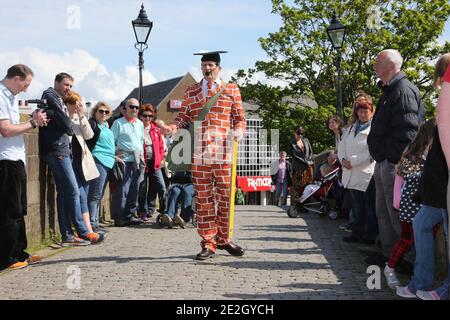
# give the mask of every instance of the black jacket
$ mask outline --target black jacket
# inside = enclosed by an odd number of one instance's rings
[[[292,161],[292,171],[304,171],[308,165],[312,165],[313,161],[313,153],[312,148],[308,139],[304,137],[302,137],[303,142],[305,146],[305,152],[299,148],[295,139],[293,139],[289,145],[289,153],[291,157]]]
[[[419,186],[419,193],[418,191],[419,198],[413,199],[422,204],[433,207],[446,209],[447,207],[446,197],[448,178],[448,172],[446,159],[441,146],[437,126],[435,129],[432,145],[428,153],[421,179]]]
[[[61,97],[53,87],[43,91],[42,98],[47,100],[47,106],[45,109],[47,116],[50,120],[47,126],[39,128],[39,143],[41,155],[45,156],[48,154],[52,154],[55,156],[70,156],[71,154],[69,136],[73,136],[72,122],[64,110],[64,104]]]
[[[290,162],[286,160],[285,159],[286,165],[286,174],[287,178],[288,186],[291,186],[292,184],[292,166]],[[275,174],[271,176],[272,180],[272,184],[275,185],[278,179],[279,172],[277,169],[277,172]],[[279,160],[277,160],[278,165],[279,164]]]
[[[370,132],[367,141],[370,154],[375,161],[381,162],[387,159],[390,163],[397,164],[405,148],[408,144],[415,136],[422,121],[425,112],[419,91],[416,86],[408,80],[402,71],[394,77],[389,85],[383,87],[383,93],[379,101],[373,118]]]
[[[94,149],[100,135],[101,130],[100,129],[97,122],[94,118],[90,118],[88,121],[94,133],[94,135],[91,139],[87,140],[86,139],[86,143],[90,151],[91,151]]]

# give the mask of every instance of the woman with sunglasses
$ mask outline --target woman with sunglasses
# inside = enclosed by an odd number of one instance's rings
[[[144,179],[141,183],[139,189],[139,211],[144,222],[148,221],[149,216],[151,216],[156,207],[156,197],[158,194],[160,211],[164,213],[165,205],[164,197],[166,190],[166,188],[161,168],[161,164],[165,155],[163,137],[159,127],[157,125],[154,120],[156,111],[151,104],[144,104],[141,108],[139,114],[140,118],[144,125],[144,152],[146,165]]]
[[[87,142],[88,146],[92,153],[97,169],[100,174],[98,178],[90,181],[89,185],[88,204],[90,216],[90,221],[94,231],[104,231],[99,228],[99,211],[100,203],[104,193],[107,178],[116,160],[115,155],[115,148],[114,135],[109,126],[108,121],[112,114],[112,109],[106,102],[100,101],[92,108],[91,115],[89,122],[94,133],[93,138]]]

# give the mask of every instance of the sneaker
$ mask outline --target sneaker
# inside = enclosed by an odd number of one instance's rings
[[[8,267],[9,269],[14,270],[21,269],[27,267],[29,263],[26,261],[22,262],[18,261],[20,262],[17,262],[13,264]]]
[[[163,214],[162,218],[161,218],[163,223],[166,225],[170,228],[172,228],[174,223],[171,217],[167,214]]]
[[[140,219],[139,219],[132,217],[129,222],[129,225],[133,226],[135,225],[139,225],[143,223],[144,222]]]
[[[174,219],[174,223],[184,229],[185,227],[185,223],[184,219],[180,218],[182,217],[178,215],[176,215]]]
[[[401,297],[406,298],[416,298],[416,295],[412,293],[408,287],[409,286],[404,286],[406,287],[397,287],[396,290],[396,294]]]
[[[31,265],[36,264],[42,262],[42,257],[35,255],[31,255],[33,256],[29,256],[27,260],[26,260],[30,266]]]
[[[91,244],[91,242],[74,236],[72,239],[68,240],[64,240],[61,245],[64,247],[77,246],[87,246]]]
[[[140,218],[144,223],[148,222],[149,221],[149,217],[147,213],[141,213]]]
[[[89,241],[90,241],[91,244],[97,244],[101,242],[105,239],[105,236],[103,234],[95,233],[88,233],[84,238]]]
[[[387,264],[384,269],[384,275],[385,275],[388,286],[392,289],[396,289],[400,284],[396,276],[395,269],[390,268]]]
[[[336,220],[338,217],[338,212],[335,210],[331,210],[328,215],[331,220]]]
[[[435,290],[429,291],[417,290],[416,295],[416,296],[422,300],[441,300],[440,296],[439,295]]]

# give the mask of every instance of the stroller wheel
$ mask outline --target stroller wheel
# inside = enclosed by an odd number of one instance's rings
[[[298,218],[300,214],[300,213],[296,206],[295,205],[291,205],[288,209],[287,211],[287,215],[291,218]]]
[[[156,218],[156,220],[159,226],[163,227],[165,225],[162,220],[163,213],[160,213]]]

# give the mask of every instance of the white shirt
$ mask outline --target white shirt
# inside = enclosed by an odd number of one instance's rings
[[[25,146],[23,134],[22,134],[7,138],[0,135],[0,160],[4,160],[17,161],[22,160],[25,164]],[[9,120],[11,124],[20,124],[20,115],[18,106],[14,106],[15,97],[9,89],[5,87],[1,81],[0,84],[0,120]]]
[[[204,97],[206,98],[208,94],[208,90],[207,85],[208,82],[203,77],[202,82],[202,92]],[[212,88],[213,92],[217,87],[220,87],[222,83],[222,81],[219,76],[213,83]]]

